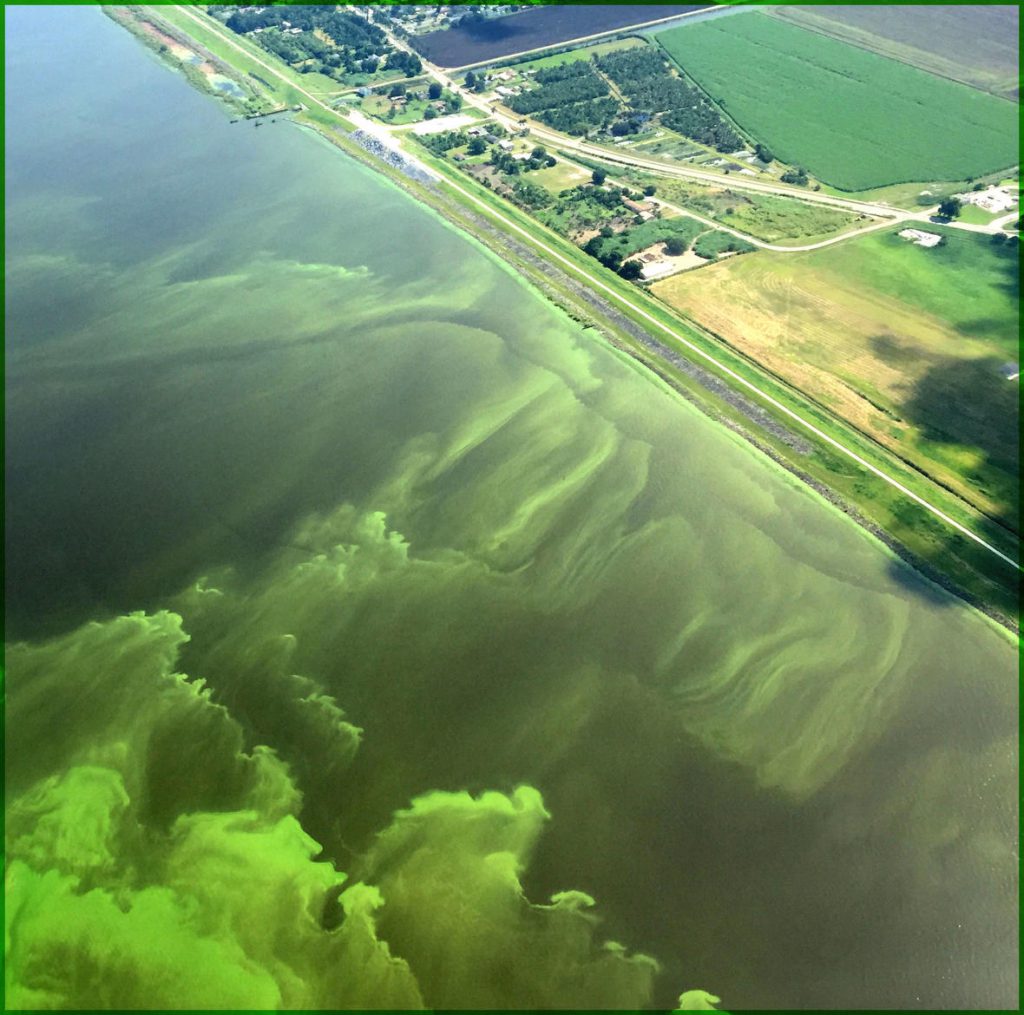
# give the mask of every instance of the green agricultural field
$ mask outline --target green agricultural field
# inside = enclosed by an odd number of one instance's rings
[[[800,165],[825,182],[848,192],[908,181],[963,180],[1016,164],[1018,157],[1017,105],[878,55],[805,30],[757,11],[668,30],[655,36],[672,58],[711,95],[743,129],[769,146],[780,160]]]
[[[948,6],[909,4],[787,6],[772,7],[771,15],[948,78],[1011,98],[1016,97],[1019,86],[1018,7],[1007,4],[953,4]]]
[[[729,258],[692,276],[687,273],[654,285],[655,293],[803,391],[1007,527],[1019,529],[1019,382],[1005,376],[1018,358],[1019,241],[995,242],[988,236],[930,225],[919,227],[945,236],[945,245],[923,249],[898,236],[897,227],[816,251],[794,254],[761,252],[746,258]]]

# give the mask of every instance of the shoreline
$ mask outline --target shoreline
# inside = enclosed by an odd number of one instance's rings
[[[747,399],[741,392],[655,339],[653,335],[573,277],[439,188],[436,182],[410,179],[400,168],[368,151],[339,126],[330,128],[314,122],[289,119],[336,149],[350,156],[391,182],[497,258],[506,268],[520,275],[538,294],[585,329],[595,328],[605,343],[634,361],[713,421],[720,423],[851,519],[864,533],[877,539],[902,564],[911,568],[919,577],[965,603],[1008,632],[1019,637],[1019,622],[962,586],[953,576],[941,570],[870,519],[829,484],[811,475],[735,419],[705,401],[669,372],[673,367],[714,398],[718,398],[799,454],[805,453],[799,445],[807,443],[766,410]],[[225,94],[203,88],[204,93],[221,99],[230,110],[235,108]],[[403,152],[404,159],[416,164],[419,160]]]
[[[459,218],[450,213],[450,206],[442,200],[427,201],[394,169],[395,176],[368,152],[338,142],[348,139],[338,133],[334,138],[314,124],[297,124],[383,176],[444,218],[450,225],[474,239],[512,269],[527,264],[521,274],[537,293],[576,323],[598,332],[602,340],[647,370],[712,421],[723,425],[850,519],[862,531],[881,542],[894,557],[926,581],[969,606],[1012,635],[1020,637],[1019,623],[972,593],[864,515],[835,490],[798,467],[769,444],[735,420],[705,404],[658,363],[659,358],[678,368],[677,358],[693,369],[682,369],[698,384],[743,412],[728,395],[743,399],[741,394],[666,347],[645,332],[643,341],[633,332],[642,330],[597,294],[588,292],[558,267],[542,261],[541,257],[467,209],[459,209]],[[534,274],[542,268],[547,278],[555,280],[587,303],[596,314],[614,323],[613,327],[579,314],[580,307],[567,307],[562,295],[545,277]],[[643,356],[635,346],[616,337],[612,328],[619,328],[644,345],[653,344],[652,357]],[[790,443],[777,431],[786,429],[765,412],[766,420],[753,420],[785,443]],[[461,218],[473,223],[478,228],[472,231]],[[440,199],[438,190],[428,187],[433,195]],[[714,386],[703,383],[706,377]]]

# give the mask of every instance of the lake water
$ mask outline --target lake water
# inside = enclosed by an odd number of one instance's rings
[[[727,1007],[1016,1007],[1017,673],[1012,639],[975,613],[922,582],[823,501],[554,310],[493,257],[377,175],[295,126],[237,124],[94,8],[7,8],[7,667],[8,1004],[15,1007],[672,1007],[682,991],[710,991]]]

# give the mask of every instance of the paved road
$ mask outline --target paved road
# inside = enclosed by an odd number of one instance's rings
[[[490,204],[473,195],[445,175],[442,183],[501,223],[505,228],[522,236],[532,245],[582,279],[594,289],[600,291],[631,311],[653,327],[664,333],[738,384],[766,402],[779,412],[919,505],[946,524],[1016,569],[1021,570],[1020,565],[1010,557],[966,527],[817,427],[686,338],[664,324],[641,307],[583,269],[576,263],[545,244],[532,233],[505,217]],[[268,71],[343,123],[351,123],[346,117],[314,97],[272,66],[257,58],[234,42],[217,26],[212,25],[209,16],[201,18],[186,8],[176,4],[176,9],[241,52],[253,59]]]

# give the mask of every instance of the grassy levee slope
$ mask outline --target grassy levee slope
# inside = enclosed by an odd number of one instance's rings
[[[589,303],[581,302],[578,287],[563,287],[560,264],[553,271],[542,251],[536,265],[530,265],[501,243],[484,241],[566,308],[596,322],[635,358],[715,416],[754,436],[759,445],[794,472],[816,484],[842,505],[849,505],[868,523],[898,542],[934,577],[954,582],[972,600],[1014,620],[1018,615],[1017,572],[1013,567],[823,441],[787,421],[814,449],[801,455],[768,431],[762,431],[727,401],[605,320]],[[597,279],[616,294],[615,309],[663,343],[718,376],[724,375],[650,322],[667,327],[790,409],[999,549],[1016,560],[1018,542],[969,507],[895,459],[823,409],[808,402],[799,392],[666,306],[604,268],[574,245],[466,176],[449,163],[420,149],[415,154],[458,187],[426,188],[401,176],[392,167],[371,157],[336,133],[343,119],[315,108],[299,118],[313,125],[330,125],[324,136],[356,157],[369,163],[429,206],[435,207],[472,236],[478,233],[474,216],[493,223],[495,234],[509,234],[509,222],[523,233],[512,234],[517,242],[537,242],[569,261],[575,271]],[[779,411],[747,389],[745,396],[774,416]],[[173,19],[186,33],[199,27],[183,14]],[[298,77],[283,66],[279,71],[294,82]],[[204,42],[210,31],[204,28],[199,33]]]
[[[894,229],[861,237],[833,247],[792,255],[764,253],[658,283],[654,290],[671,304],[690,313],[735,346],[804,391],[1012,531],[1019,531],[1019,386],[1001,371],[1018,357],[1019,243],[995,243],[987,236],[930,226],[946,235],[945,245],[928,249],[906,242]]]
[[[850,193],[901,182],[968,179],[1016,164],[1018,157],[1018,110],[1016,104],[756,12],[674,28],[655,36],[671,58],[707,91],[745,131],[767,144],[784,162],[801,165],[824,182]]]
[[[1018,572],[899,492],[793,422],[747,388],[738,388],[752,401],[764,407],[813,446],[809,454],[798,453],[678,369],[619,331],[620,343],[651,370],[689,394],[712,415],[735,424],[792,471],[833,492],[838,503],[850,506],[863,520],[888,534],[928,568],[951,579],[976,601],[1015,619],[1018,612]],[[474,214],[509,220],[545,246],[566,258],[580,271],[599,280],[617,295],[608,303],[671,350],[677,350],[705,369],[709,363],[684,347],[644,317],[644,313],[711,356],[724,367],[740,375],[863,458],[1015,559],[1020,543],[1003,526],[983,515],[912,467],[887,453],[879,444],[844,423],[823,406],[808,401],[796,388],[704,329],[689,315],[676,312],[583,254],[581,250],[455,170],[443,160],[427,155],[423,159],[477,200],[470,207]],[[595,315],[603,331],[617,333],[614,325],[610,328]],[[697,279],[713,268],[691,274]],[[508,228],[494,218],[502,232]],[[552,272],[542,276],[550,284]],[[711,366],[710,373],[725,376]]]

